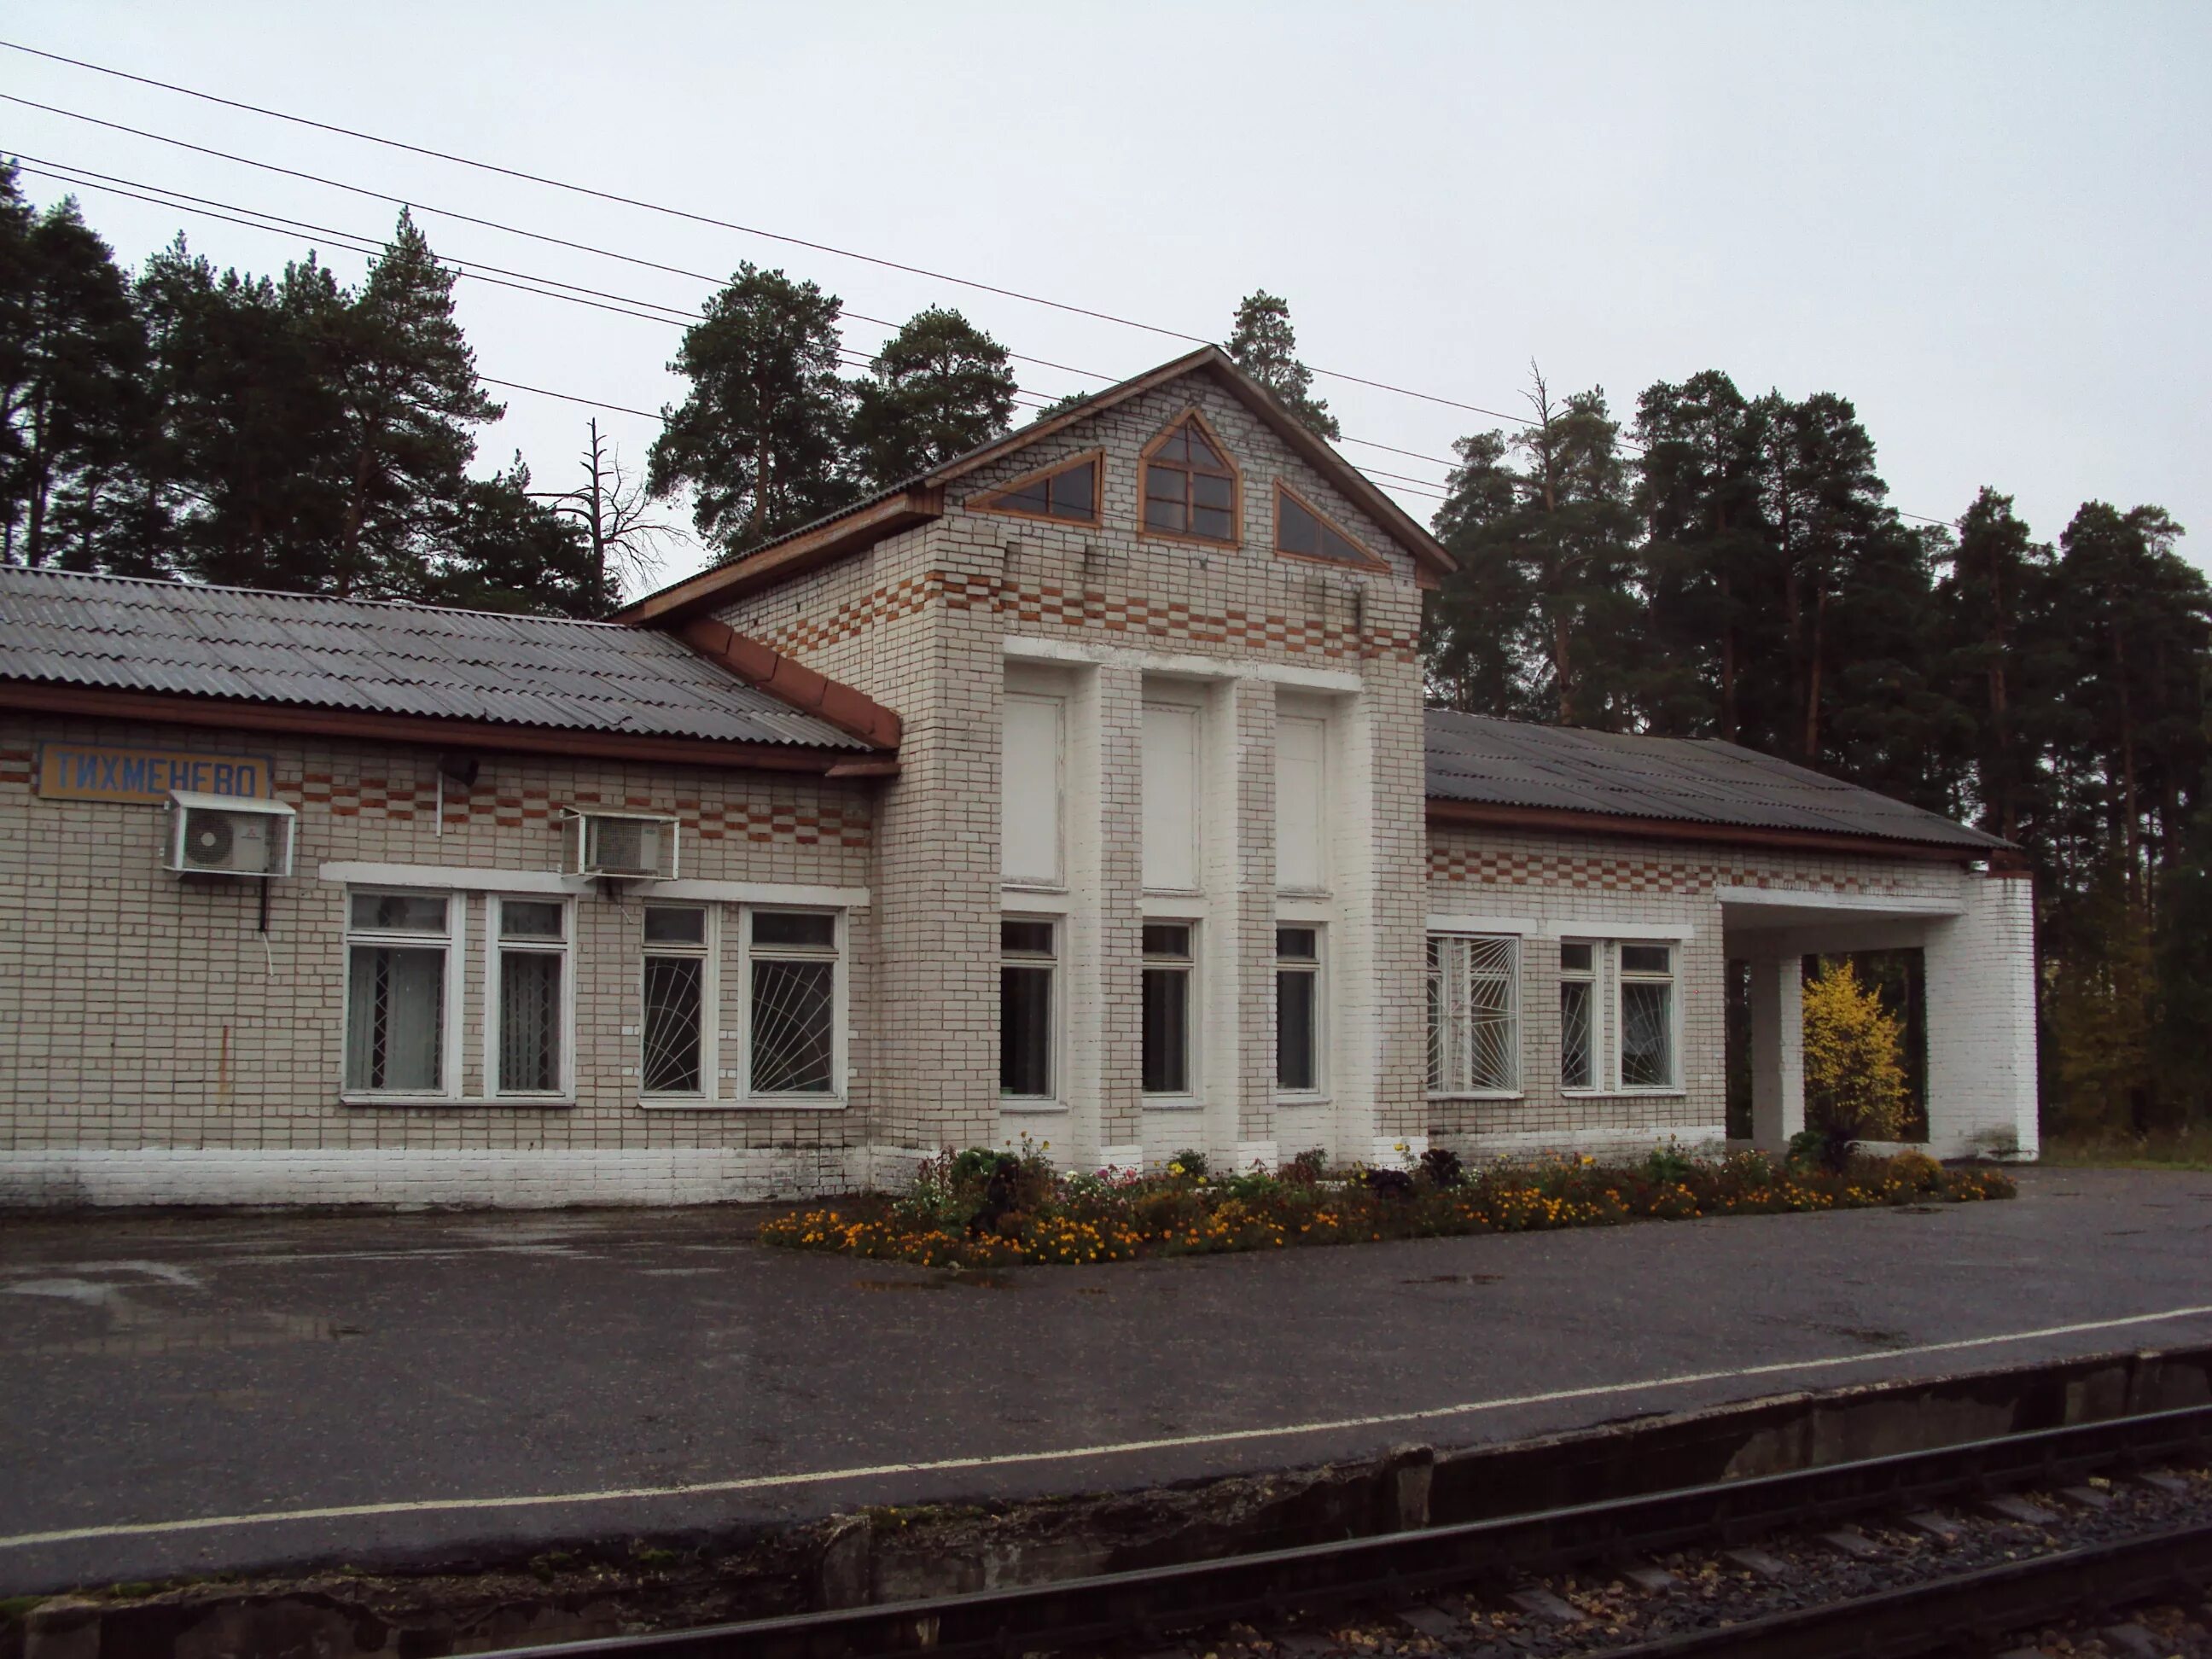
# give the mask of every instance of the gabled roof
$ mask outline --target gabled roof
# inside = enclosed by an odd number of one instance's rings
[[[1723,832],[1749,830],[1824,838],[1842,837],[1951,849],[1969,856],[2005,851],[2010,843],[1870,790],[1720,740],[1668,738],[1557,727],[1431,708],[1426,712],[1426,791],[1434,817],[1495,822],[1571,825],[1578,815],[1590,822],[1699,832],[1701,838],[1727,839]]]
[[[0,566],[0,702],[58,708],[70,695],[123,712],[137,705],[99,702],[100,697],[164,697],[198,709],[199,720],[270,726],[277,710],[341,721],[379,720],[387,735],[417,727],[419,741],[467,743],[494,732],[503,745],[530,749],[529,733],[566,738],[552,746],[672,757],[678,744],[699,751],[693,757],[814,751],[817,760],[871,755],[896,745],[897,720],[870,702],[726,631],[694,641],[623,625]],[[283,724],[308,730],[313,722],[294,717]]]
[[[665,625],[861,550],[878,540],[943,514],[945,487],[1038,441],[1186,375],[1206,372],[1310,466],[1385,527],[1412,554],[1422,579],[1431,581],[1456,568],[1452,557],[1434,536],[1216,347],[1210,344],[1097,393],[1069,409],[1025,427],[650,595],[618,612],[618,621]]]

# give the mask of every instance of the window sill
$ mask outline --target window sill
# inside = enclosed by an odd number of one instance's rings
[[[1066,1103],[1055,1100],[1031,1097],[1000,1097],[999,1109],[1002,1115],[1065,1115],[1071,1109]]]
[[[1686,1088],[1670,1085],[1663,1087],[1627,1087],[1601,1090],[1595,1089],[1562,1088],[1560,1092],[1564,1097],[1580,1101],[1634,1098],[1664,1098],[1684,1097],[1688,1093]]]
[[[1206,1102],[1194,1096],[1148,1096],[1141,1097],[1141,1109],[1147,1111],[1176,1112],[1198,1112],[1203,1110]]]
[[[1297,1109],[1328,1106],[1333,1103],[1333,1096],[1324,1093],[1279,1093],[1271,1097],[1271,1104],[1277,1108]]]
[[[773,1097],[708,1100],[673,1097],[641,1097],[634,1103],[637,1109],[647,1112],[711,1113],[792,1109],[805,1111],[831,1111],[846,1109],[848,1103],[841,1101],[822,1101],[802,1097]]]
[[[1472,1101],[1490,1102],[1522,1102],[1528,1097],[1525,1091],[1447,1091],[1428,1092],[1425,1097],[1431,1102]]]
[[[460,1096],[399,1094],[340,1094],[340,1104],[353,1109],[571,1109],[577,1104],[573,1097]]]

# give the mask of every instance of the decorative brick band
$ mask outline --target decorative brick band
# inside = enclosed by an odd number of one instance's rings
[[[648,795],[611,797],[597,791],[577,791],[556,799],[544,788],[527,787],[513,794],[447,781],[443,808],[447,824],[459,827],[474,823],[510,829],[552,821],[564,805],[586,805],[672,815],[702,840],[741,839],[752,842],[866,848],[872,843],[872,824],[866,813],[830,803],[714,802],[689,798],[659,799]],[[428,816],[435,811],[436,785],[395,784],[380,779],[342,780],[311,772],[297,781],[279,780],[276,793],[296,805],[323,805],[335,817],[378,816],[402,822]]]
[[[1787,888],[1802,884],[1792,872],[1741,862],[1721,863],[1642,854],[1610,855],[1489,847],[1468,848],[1435,845],[1432,841],[1428,856],[1431,880],[1482,884],[1675,895],[1704,895],[1722,884]],[[1820,890],[1889,894],[1900,890],[1896,882],[1869,879],[1856,873],[1839,873],[1820,883]]]
[[[988,574],[930,570],[853,599],[823,617],[798,618],[779,628],[763,629],[760,635],[777,651],[805,656],[939,603],[956,611],[990,607],[1012,620],[1224,647],[1260,647],[1289,654],[1411,662],[1418,657],[1419,640],[1413,634],[1385,630],[1353,630],[1304,619],[1231,609],[1216,614],[1182,603],[1046,585],[1033,588]]]

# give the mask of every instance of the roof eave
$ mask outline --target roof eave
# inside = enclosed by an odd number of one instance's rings
[[[933,482],[918,484],[752,555],[708,568],[617,611],[611,620],[635,625],[668,626],[747,594],[859,551],[898,532],[940,516],[945,504],[943,488]]]
[[[657,762],[827,775],[859,760],[896,764],[888,755],[803,744],[782,744],[608,731],[580,731],[443,717],[245,702],[216,697],[0,679],[0,708],[183,726],[213,726],[307,738],[347,738],[433,748],[481,750],[610,760]]]
[[[2012,861],[2016,849],[1993,839],[1986,844],[1911,840],[1870,835],[1615,815],[1566,809],[1523,807],[1430,796],[1425,804],[1430,823],[1523,830],[1559,830],[1601,836],[1846,854],[1864,854],[1943,862]]]

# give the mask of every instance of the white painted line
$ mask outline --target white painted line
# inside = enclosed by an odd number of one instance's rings
[[[149,1536],[255,1525],[433,1512],[466,1512],[720,1494],[913,1474],[974,1470],[1063,1462],[1410,1424],[1528,1406],[1877,1363],[2212,1316],[2212,1304],[2106,1320],[2067,1324],[1865,1353],[1831,1356],[1503,1397],[1408,1411],[1030,1452],[1017,1452],[727,1479],[695,1483],[533,1495],[395,1501],[143,1522],[114,1523],[0,1537],[0,1550],[109,1538]]]

